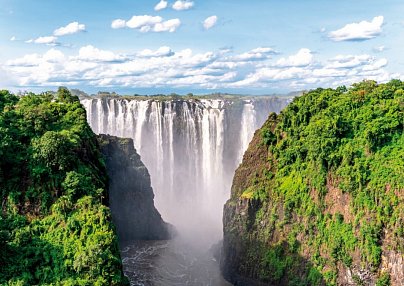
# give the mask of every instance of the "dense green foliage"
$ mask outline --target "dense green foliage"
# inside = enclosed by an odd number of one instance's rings
[[[365,81],[354,85],[349,89],[342,87],[335,89],[315,89],[296,99],[278,116],[274,115],[276,123],[272,125],[267,122],[261,130],[262,143],[268,147],[268,165],[258,174],[240,197],[254,200],[259,204],[250,233],[255,239],[266,245],[267,251],[261,255],[261,273],[269,273],[269,280],[277,283],[295,285],[291,278],[293,271],[286,273],[282,269],[294,264],[290,257],[304,256],[322,276],[327,285],[336,285],[339,266],[349,267],[356,265],[356,269],[368,269],[379,279],[378,285],[389,285],[390,277],[385,273],[381,273],[380,268],[383,250],[391,250],[400,253],[404,251],[404,82],[393,80],[386,84],[378,84],[373,81]],[[288,255],[283,255],[278,246],[282,242],[289,242]],[[301,281],[306,281],[310,273],[306,271]],[[297,285],[321,285],[317,283],[302,283]],[[262,280],[268,279],[267,275],[261,275]]]
[[[0,227],[0,285],[126,285],[127,281],[122,272],[115,230],[111,222],[109,207],[104,206],[107,180],[106,171],[95,136],[86,121],[86,114],[77,97],[71,95],[67,89],[61,87],[55,95],[45,93],[40,95],[30,94],[19,98],[6,91],[0,91],[0,192],[1,204]]]

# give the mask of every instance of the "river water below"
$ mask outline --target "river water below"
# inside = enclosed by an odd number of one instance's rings
[[[214,258],[212,250],[204,251],[188,245],[180,240],[175,239],[164,241],[136,241],[127,245],[121,249],[121,253],[125,275],[129,278],[131,286],[175,286],[179,285],[204,286],[230,286],[231,284],[224,280],[220,273],[218,261]]]

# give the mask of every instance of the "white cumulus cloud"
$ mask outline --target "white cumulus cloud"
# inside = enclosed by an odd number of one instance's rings
[[[296,66],[300,67],[301,66],[306,66],[312,63],[313,61],[313,56],[312,52],[308,49],[306,48],[302,48],[294,55],[292,55],[287,58],[282,58],[277,61],[276,65],[281,67]]]
[[[255,61],[268,59],[273,55],[278,53],[273,49],[268,47],[258,47],[247,52],[231,57],[231,60],[236,61]]]
[[[79,52],[78,59],[84,61],[106,62],[114,62],[121,61],[125,58],[124,57],[120,55],[116,55],[116,54],[110,51],[101,50],[91,45],[88,45],[81,48],[80,48]]]
[[[114,29],[118,29],[127,27],[126,26],[126,21],[122,19],[117,19],[112,21],[111,26]]]
[[[59,63],[64,61],[65,59],[65,55],[59,50],[53,48],[49,50],[43,55],[43,59],[49,62],[54,63]]]
[[[159,11],[164,9],[167,8],[168,4],[168,2],[164,0],[162,0],[157,4],[155,5],[154,9],[155,11]]]
[[[179,19],[169,19],[171,20],[164,21],[160,23],[155,24],[154,28],[153,26],[153,31],[156,32],[167,32],[165,31],[171,32],[175,32],[178,27],[179,27],[181,23]]]
[[[145,49],[138,53],[139,56],[142,57],[163,57],[170,56],[174,55],[174,53],[169,46],[163,46],[154,51],[149,49]]]
[[[211,28],[216,25],[218,18],[216,15],[212,15],[214,16],[211,16],[205,19],[203,23],[204,28],[207,30]]]
[[[44,45],[55,46],[60,46],[61,44],[62,43],[58,42],[58,37],[85,31],[85,25],[77,22],[72,22],[65,26],[54,30],[53,35],[49,36],[41,36],[37,38],[33,39],[25,40],[25,43],[46,44]],[[9,40],[11,41],[15,41],[18,39],[14,36]]]
[[[121,19],[117,19],[112,22],[111,25],[112,28],[117,29],[127,27],[132,29],[136,29],[143,33],[151,31],[156,32],[175,32],[180,25],[181,25],[181,21],[178,19],[170,19],[165,21],[162,17],[158,16],[142,15],[137,16],[133,16],[130,20],[126,21]]]
[[[26,41],[26,43],[30,43],[41,44],[51,45],[56,46],[54,45],[59,45],[59,43],[57,41],[58,38],[54,36],[42,36],[35,39],[31,39]]]
[[[345,25],[343,28],[330,32],[328,35],[329,38],[334,41],[359,41],[368,40],[376,37],[382,33],[382,26],[384,22],[384,16],[378,16],[373,18],[371,22],[367,21],[362,21],[358,23],[353,23]]]
[[[55,36],[61,36],[78,33],[79,32],[85,31],[86,28],[84,24],[80,24],[79,22],[72,22],[67,25],[63,27],[61,27],[55,30],[54,33]]]
[[[366,54],[361,54],[363,55],[338,55],[328,60],[327,68],[336,69],[341,69],[354,68],[365,65],[370,61],[372,60],[372,57]]]
[[[142,16],[133,16],[130,20],[126,22],[127,27],[135,29],[139,29],[143,27],[153,27],[154,25],[163,21],[162,17],[158,16],[140,15]]]
[[[23,57],[12,60],[8,60],[6,63],[7,66],[11,66],[11,67],[15,66],[20,68],[25,67],[33,66],[37,65],[41,62],[40,55],[36,54],[26,54],[28,55],[24,55]]]
[[[194,2],[192,1],[187,1],[177,0],[172,6],[173,9],[179,11],[183,10],[187,10],[193,7],[194,6]]]

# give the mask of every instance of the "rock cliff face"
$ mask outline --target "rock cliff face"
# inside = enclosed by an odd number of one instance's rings
[[[223,255],[221,259],[221,266],[224,277],[235,285],[247,286],[266,285],[270,282],[276,283],[273,281],[265,281],[260,274],[261,269],[260,252],[264,250],[263,242],[259,242],[258,233],[253,227],[255,223],[255,216],[258,211],[263,211],[263,204],[256,199],[243,195],[244,190],[247,190],[255,179],[266,170],[270,170],[271,166],[268,162],[268,153],[267,146],[262,141],[261,130],[257,130],[248,148],[244,154],[242,162],[236,171],[233,181],[230,200],[228,200],[224,207],[223,222],[224,228]],[[273,130],[276,119],[276,114],[271,114],[264,126],[271,126]],[[263,226],[267,223],[263,221],[259,223],[260,231],[266,231]],[[268,229],[267,232],[272,230]]]
[[[354,85],[349,89],[318,89],[296,99],[278,115],[272,113],[261,129],[256,132],[234,176],[231,195],[224,208],[224,238],[221,265],[225,278],[237,285],[364,285],[371,286],[404,285],[404,165],[404,138],[403,133],[404,83],[397,81],[379,85],[374,82],[365,81]]]
[[[100,143],[102,152],[106,159],[106,166],[109,179],[109,206],[111,210],[113,221],[116,226],[120,243],[124,243],[133,240],[154,240],[167,239],[170,237],[168,224],[163,221],[153,202],[154,196],[151,185],[149,172],[142,162],[134,147],[132,139],[120,138],[107,135],[99,135],[98,139]]]

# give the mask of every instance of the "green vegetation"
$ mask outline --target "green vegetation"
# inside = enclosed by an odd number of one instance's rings
[[[390,284],[390,275],[386,273],[382,273],[380,277],[376,283],[376,286],[389,286]]]
[[[128,285],[127,280],[123,275],[115,231],[111,221],[110,210],[105,205],[107,179],[105,167],[95,136],[86,122],[85,111],[76,96],[72,96],[66,88],[60,88],[56,94],[45,93],[40,95],[30,94],[18,98],[7,91],[0,91],[0,190],[1,205],[0,224],[0,285]]]
[[[253,258],[260,260],[259,278],[284,285],[295,285],[297,275],[304,286],[309,276],[317,278],[319,272],[327,285],[337,285],[338,265],[370,270],[377,278],[383,249],[404,253],[404,134],[404,82],[393,80],[385,84],[378,84],[373,81],[365,81],[355,84],[351,88],[323,89],[319,88],[294,99],[292,103],[277,116],[273,113],[260,132],[262,143],[268,150],[268,162],[250,183],[244,193],[238,194],[238,198],[255,201],[252,205],[259,205],[247,224],[251,224],[247,240],[251,241],[252,237],[264,245],[266,250]],[[303,272],[293,266],[297,255],[305,258],[313,267]],[[297,246],[282,252],[278,246],[290,239],[291,235],[298,240]],[[379,276],[378,285],[390,285],[390,277],[386,274]],[[288,273],[282,270],[286,268],[291,269]]]

